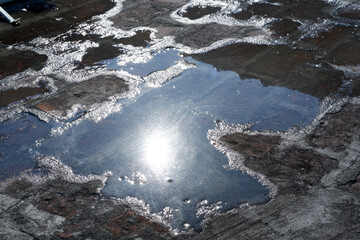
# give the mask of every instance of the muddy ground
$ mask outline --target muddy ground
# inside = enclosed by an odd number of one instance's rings
[[[239,153],[244,157],[244,166],[264,176],[278,189],[272,201],[264,205],[241,209],[208,219],[203,232],[182,234],[175,236],[165,227],[152,219],[143,216],[123,203],[109,199],[103,199],[97,190],[104,184],[97,179],[82,183],[69,182],[58,176],[36,183],[30,181],[27,177],[10,179],[0,183],[0,216],[0,239],[133,239],[137,238],[150,239],[334,239],[358,239],[360,235],[360,210],[359,206],[360,182],[360,159],[359,132],[360,106],[357,98],[360,94],[359,77],[360,53],[359,11],[348,6],[340,7],[321,1],[273,1],[249,4],[244,11],[229,14],[233,19],[246,20],[253,17],[276,18],[264,27],[250,26],[231,26],[215,23],[186,24],[170,18],[170,14],[188,2],[184,0],[171,1],[163,0],[136,0],[124,2],[122,11],[111,19],[116,27],[127,30],[140,26],[153,28],[156,40],[173,35],[176,43],[194,49],[204,48],[225,38],[241,39],[249,37],[269,38],[284,42],[280,44],[241,42],[219,46],[205,52],[187,54],[197,60],[214,65],[217,69],[235,71],[241,78],[257,78],[266,86],[281,86],[324,99],[330,96],[343,102],[336,108],[327,110],[315,123],[304,130],[294,128],[291,133],[270,135],[266,132],[245,131],[223,136],[219,139],[219,144]],[[122,49],[114,46],[118,44],[146,47],[151,44],[151,30],[138,30],[134,36],[121,38],[101,38],[97,35],[65,34],[67,30],[84,21],[92,21],[91,17],[109,10],[115,4],[109,1],[93,0],[80,0],[76,1],[56,0],[53,6],[38,12],[15,12],[13,17],[22,17],[22,24],[16,28],[8,24],[0,23],[0,82],[17,73],[31,69],[36,71],[42,69],[47,61],[47,56],[30,51],[5,47],[30,41],[39,36],[48,38],[58,36],[66,41],[85,41],[90,39],[98,43],[98,47],[88,49],[81,62],[77,62],[73,71],[79,71],[97,66],[98,61],[112,58],[122,54]],[[23,75],[16,79],[22,87],[16,88],[0,85],[0,109],[4,112],[21,107],[45,112],[60,118],[77,103],[89,110],[94,104],[106,102],[110,97],[125,93],[129,90],[126,81],[116,76],[100,75],[83,82],[68,83],[61,76],[51,75],[56,88],[52,88],[46,81],[34,82],[34,76]],[[217,7],[196,7],[179,15],[194,20],[219,11]],[[326,20],[332,22],[316,34],[305,34],[308,27]]]

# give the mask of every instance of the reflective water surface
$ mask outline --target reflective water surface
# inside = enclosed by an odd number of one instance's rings
[[[32,148],[36,146],[36,141],[47,136],[52,126],[42,121],[39,121],[37,117],[29,114],[20,114],[11,120],[0,122],[0,181],[15,175],[17,175],[22,171],[26,169],[33,168],[35,165],[33,158],[31,157]]]
[[[168,206],[173,216],[169,221],[174,228],[182,229],[191,228],[201,230],[200,223],[204,213],[209,210],[219,210],[224,211],[237,207],[242,203],[257,204],[268,202],[268,190],[256,180],[239,171],[224,169],[228,159],[213,147],[207,138],[207,131],[215,127],[215,120],[220,119],[230,123],[239,123],[258,122],[255,129],[285,130],[295,124],[303,125],[310,123],[318,111],[318,99],[298,92],[278,87],[264,87],[257,79],[240,79],[236,73],[228,71],[218,72],[213,66],[197,62],[189,57],[185,60],[196,64],[197,68],[189,69],[159,88],[142,87],[141,94],[134,99],[120,101],[123,105],[121,112],[112,114],[105,119],[97,123],[85,121],[56,137],[49,137],[35,150],[41,154],[57,156],[64,164],[71,166],[75,173],[88,174],[101,174],[109,169],[113,173],[102,192],[105,196],[134,197],[150,205],[151,212],[158,213]],[[162,52],[162,60],[164,64],[168,53],[168,62],[174,61],[177,55],[174,50]],[[141,64],[142,69],[160,68],[156,58],[147,65]],[[138,75],[148,74],[150,71],[143,72],[139,70]]]

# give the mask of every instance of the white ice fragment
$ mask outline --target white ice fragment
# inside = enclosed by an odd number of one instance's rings
[[[122,105],[118,103],[115,101],[111,101],[109,102],[94,104],[90,110],[90,111],[87,112],[86,117],[86,118],[91,120],[95,122],[99,122],[103,119],[104,119],[109,115],[113,113],[118,112],[121,110]]]
[[[86,176],[78,174],[74,174],[71,168],[60,161],[53,156],[36,156],[35,160],[39,167],[47,170],[48,174],[46,177],[35,176],[28,175],[27,178],[37,181],[43,181],[49,179],[54,179],[60,177],[67,181],[71,182],[82,183],[88,182],[94,180],[101,180],[104,186],[109,176],[113,174],[109,171],[108,171],[101,175],[95,175],[91,174]]]
[[[199,207],[203,205],[207,205],[208,204],[208,200],[205,199],[201,201],[197,204],[197,207]]]
[[[134,184],[136,183],[141,185],[147,182],[146,176],[142,174],[139,172],[133,172],[131,176],[130,177],[126,176],[125,176],[121,178],[119,178],[120,181],[124,180],[130,183],[130,184]]]
[[[190,225],[189,223],[185,222],[183,225],[183,226],[185,229],[189,229]]]
[[[210,217],[220,213],[220,211],[222,208],[222,203],[220,200],[219,202],[211,204],[203,204],[199,203],[197,206],[197,211],[196,216],[198,217],[202,216],[206,219],[208,219]]]
[[[134,210],[140,212],[144,215],[146,216],[150,216],[151,214],[150,209],[150,205],[145,203],[145,202],[134,197],[133,197],[128,196],[123,199],[116,199],[119,201],[129,206]]]
[[[169,220],[174,218],[174,212],[173,214],[174,210],[170,207],[165,207],[163,210],[158,213],[158,215],[162,218],[166,220]]]
[[[179,75],[186,70],[194,67],[197,65],[189,63],[184,60],[180,60],[177,64],[170,67],[164,70],[157,71],[150,74],[144,77],[143,78],[147,86],[152,87],[159,87],[169,80]]]
[[[258,16],[253,16],[247,20],[238,20],[230,16],[232,13],[241,11],[243,9],[249,4],[247,3],[229,0],[220,1],[218,0],[212,0],[208,1],[202,0],[193,0],[186,4],[180,8],[171,13],[171,17],[175,20],[184,24],[203,24],[216,23],[229,26],[251,26],[261,28],[275,19],[273,18],[266,18]],[[209,6],[212,7],[220,7],[221,9],[217,12],[212,14],[206,15],[200,18],[192,20],[182,16],[181,13],[186,13],[188,9],[196,6],[205,7]]]

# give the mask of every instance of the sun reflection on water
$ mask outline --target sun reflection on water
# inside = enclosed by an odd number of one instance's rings
[[[144,158],[145,162],[151,169],[153,171],[157,173],[167,170],[169,167],[170,162],[174,159],[174,135],[168,133],[164,131],[155,131],[151,133],[147,136],[149,137],[145,138],[144,153]]]

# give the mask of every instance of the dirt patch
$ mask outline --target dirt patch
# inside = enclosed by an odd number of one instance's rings
[[[0,107],[5,107],[11,103],[21,100],[25,99],[28,97],[38,95],[49,91],[44,87],[35,88],[27,87],[23,87],[15,90],[11,89],[10,90],[0,91]]]
[[[157,232],[165,235],[169,233],[168,229],[158,224],[153,222],[146,218],[127,208],[121,215],[107,220],[107,221],[103,226],[110,231],[115,239],[121,238],[134,235],[143,232]]]
[[[327,123],[326,127],[321,123],[315,126],[314,132],[323,140],[321,148],[308,146],[300,147],[296,142],[283,144],[282,140],[279,144],[279,136],[270,136],[259,133],[255,135],[249,135],[245,133],[238,133],[220,138],[233,149],[243,154],[245,158],[245,166],[263,175],[279,188],[273,200],[266,204],[247,209],[242,209],[238,212],[217,216],[209,220],[203,232],[198,235],[181,235],[174,238],[179,239],[211,239],[220,236],[224,239],[261,239],[265,236],[274,239],[312,239],[325,238],[352,239],[358,236],[360,213],[353,209],[359,209],[358,197],[360,164],[356,160],[359,156],[357,137],[360,129],[351,127],[358,124],[358,113],[359,105],[347,104],[341,111],[327,114],[324,119]],[[338,155],[327,152],[321,153],[323,147],[333,149],[332,138],[343,143],[344,147],[338,150]],[[346,134],[334,134],[331,133],[342,128]],[[303,140],[312,139],[313,133],[308,133]],[[347,134],[351,136],[349,141]],[[347,123],[342,121],[348,119]],[[329,142],[325,140],[329,137]]]
[[[144,2],[146,3],[139,4],[133,3],[135,4],[129,4],[125,7],[121,13],[111,19],[114,23],[114,25],[122,29],[129,30],[135,27],[140,26],[148,26],[152,23],[162,21],[161,17],[165,15],[170,15],[171,11],[176,9],[177,4],[163,3],[158,3]]]
[[[356,20],[360,20],[360,9],[342,8],[344,9],[339,9],[337,12],[337,13],[339,17],[351,19]]]
[[[330,172],[338,167],[338,162],[334,159],[329,158],[310,150],[303,150],[295,149],[286,154],[284,158],[284,165],[289,168],[293,170],[295,174],[297,174],[300,181],[300,185],[310,185],[312,186],[318,184],[324,175]]]
[[[296,31],[301,24],[297,22],[287,19],[282,19],[284,20],[277,21],[271,24],[270,26],[270,30],[274,32],[277,36],[287,36],[291,34]]]
[[[246,20],[250,19],[253,15],[253,13],[251,11],[247,10],[243,10],[243,11],[231,14],[231,16],[235,18],[235,19],[242,20]]]
[[[14,18],[21,17],[22,22],[20,26],[14,28],[9,24],[1,24],[0,29],[0,42],[4,44],[9,45],[16,43],[28,41],[40,36],[43,37],[53,37],[69,29],[73,24],[90,19],[93,16],[105,12],[115,5],[110,1],[93,0],[85,1],[60,1],[55,1],[55,6],[50,9],[35,13],[33,12],[20,12],[12,13]]]
[[[281,137],[275,136],[253,135],[247,135],[245,134],[237,133],[235,134],[223,136],[220,140],[225,142],[234,150],[246,155],[254,157],[260,157],[269,152],[273,148],[281,141]]]
[[[360,125],[360,108],[358,105],[354,105],[348,104],[342,110],[335,114],[330,114],[325,116],[321,121],[319,126],[308,138],[311,144],[315,146],[320,148],[324,148],[328,147],[335,151],[343,151],[349,143],[353,141],[353,133],[359,131]]]
[[[116,39],[115,42],[118,43],[126,45],[131,45],[135,47],[146,47],[151,40],[150,36],[151,32],[151,31],[144,30],[140,30],[135,32],[137,33],[133,36],[126,38]]]
[[[284,87],[302,92],[313,96],[322,98],[328,95],[332,92],[336,92],[341,85],[344,78],[343,73],[335,70],[328,66],[321,68],[315,68],[317,52],[310,50],[294,49],[290,47],[281,45],[279,46],[273,46],[244,43],[240,43],[223,47],[201,54],[192,55],[192,57],[200,61],[214,65],[218,70],[229,70],[237,72],[243,78],[255,78],[260,80],[265,86],[272,85]]]
[[[341,26],[336,26],[327,31],[321,32],[318,36],[310,38],[305,39],[305,41],[311,43],[320,48],[326,51],[327,54],[325,56],[326,60],[333,64],[340,65],[356,65],[360,64],[360,57],[356,53],[360,51],[359,30],[358,28]]]
[[[10,231],[13,237],[22,234],[28,237],[35,236],[42,239],[115,239],[127,237],[130,239],[138,238],[149,239],[164,239],[169,235],[169,231],[162,225],[140,215],[125,205],[108,199],[100,199],[97,189],[102,186],[102,182],[98,180],[90,181],[86,183],[72,183],[61,179],[49,180],[39,184],[33,184],[24,179],[20,179],[9,183],[7,187],[3,187],[0,191],[0,203],[6,203],[5,207],[0,209],[0,215],[3,221],[10,224],[6,230],[2,228],[5,232],[1,232],[0,237],[7,233],[5,231]],[[36,227],[29,228],[31,222],[33,217],[27,216],[34,213],[37,212],[36,220]],[[24,207],[32,211],[22,211]],[[7,208],[6,205],[12,205],[12,208]],[[15,229],[22,229],[21,233]],[[47,231],[43,231],[45,227]]]
[[[275,13],[275,12],[283,10],[282,9],[282,7],[280,6],[264,3],[254,3],[248,7],[246,11],[248,11],[252,13],[252,15],[256,15],[266,17],[273,17]]]
[[[251,4],[241,12],[235,13],[230,15],[237,19],[243,20],[247,20],[253,16],[259,16],[267,18],[275,18],[286,19],[293,20],[291,19],[306,20],[316,20],[317,18],[321,19],[332,18],[332,17],[329,13],[332,8],[332,6],[322,1],[312,0],[305,1],[285,1],[280,4],[268,3],[256,3]]]
[[[83,57],[81,62],[76,64],[78,65],[77,69],[81,69],[88,66],[94,66],[98,65],[100,61],[108,59],[112,59],[119,56],[122,52],[119,48],[113,46],[114,43],[113,43],[112,39],[101,39],[99,43],[99,47],[91,48],[88,49],[86,53]]]
[[[204,25],[196,25],[186,28],[182,29],[182,31],[179,31],[174,34],[176,42],[184,44],[184,45],[196,48],[206,47],[217,41],[223,40],[225,35],[228,38],[235,38],[243,36],[247,36],[254,33],[251,28],[245,27],[241,27],[227,26],[215,23],[211,23]],[[260,36],[261,31],[255,33],[255,35],[259,34]]]
[[[283,12],[279,12],[273,15],[275,17],[280,17],[284,18],[285,17],[299,19],[310,19],[314,20],[317,19],[321,19],[332,18],[332,16],[328,13],[331,12],[332,6],[329,4],[323,1],[313,0],[308,0],[306,1],[297,1],[293,2],[288,5],[285,5],[286,7]]]
[[[41,110],[54,114],[58,116],[66,116],[66,110],[69,110],[74,104],[79,104],[87,108],[91,106],[96,103],[101,103],[109,100],[109,97],[126,92],[129,89],[125,81],[115,76],[106,75],[104,76],[102,75],[85,81],[80,83],[72,84],[58,92],[54,96],[50,96],[49,99],[45,99],[39,103],[38,103],[36,107]]]
[[[48,57],[44,55],[40,55],[36,53],[31,51],[27,51],[9,50],[2,49],[0,52],[0,80],[6,77],[23,71],[29,68],[36,70],[38,70],[42,68]]]

